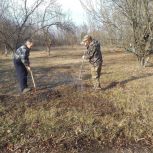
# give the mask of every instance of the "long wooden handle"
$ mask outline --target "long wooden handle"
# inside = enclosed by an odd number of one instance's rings
[[[32,70],[30,70],[30,72],[33,84],[35,89],[36,89],[36,86],[33,75]]]
[[[80,68],[79,79],[82,80],[82,73],[84,61],[84,59],[82,59],[81,67]]]

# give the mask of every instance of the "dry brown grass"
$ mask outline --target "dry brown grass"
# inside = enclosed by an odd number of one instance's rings
[[[95,92],[91,89],[92,85],[90,79],[90,67],[88,63],[85,63],[83,75],[83,83],[77,80],[79,74],[79,70],[81,62],[80,58],[83,52],[83,48],[74,48],[65,50],[52,50],[50,58],[45,51],[31,53],[31,61],[38,91],[25,96],[17,96],[18,90],[15,79],[14,70],[13,72],[10,57],[4,58],[0,61],[0,70],[1,74],[0,83],[1,88],[0,105],[0,146],[1,150],[8,152],[9,150],[23,152],[26,150],[33,153],[38,152],[51,152],[55,153],[69,152],[96,153],[107,152],[118,153],[123,152],[127,153],[134,152],[138,152],[147,153],[152,152],[153,142],[153,106],[152,104],[153,92],[152,88],[153,84],[153,74],[151,65],[144,69],[140,67],[134,57],[130,54],[124,53],[120,50],[104,48],[104,62],[102,72],[101,82],[103,90],[99,92]],[[28,82],[32,86],[31,81]]]

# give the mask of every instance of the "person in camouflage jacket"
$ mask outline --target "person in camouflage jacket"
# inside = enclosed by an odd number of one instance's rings
[[[100,80],[101,72],[102,64],[103,60],[102,55],[100,44],[97,40],[93,39],[91,36],[87,35],[83,38],[81,45],[82,44],[83,44],[87,47],[87,51],[85,53],[82,57],[83,59],[87,59],[91,65],[91,72],[94,88],[96,90],[101,89]]]

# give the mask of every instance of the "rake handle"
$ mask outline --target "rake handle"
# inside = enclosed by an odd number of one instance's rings
[[[34,87],[36,89],[35,79],[34,81],[34,79],[32,70],[30,68],[29,72],[30,71],[31,76]]]
[[[82,63],[80,69],[79,79],[82,79],[82,73],[84,61],[84,59],[82,59]]]

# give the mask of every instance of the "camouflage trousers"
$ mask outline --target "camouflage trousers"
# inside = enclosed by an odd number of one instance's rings
[[[101,87],[100,84],[100,80],[102,65],[102,63],[101,63],[97,66],[93,66],[92,64],[91,69],[92,80],[94,87],[94,88],[98,88]]]

